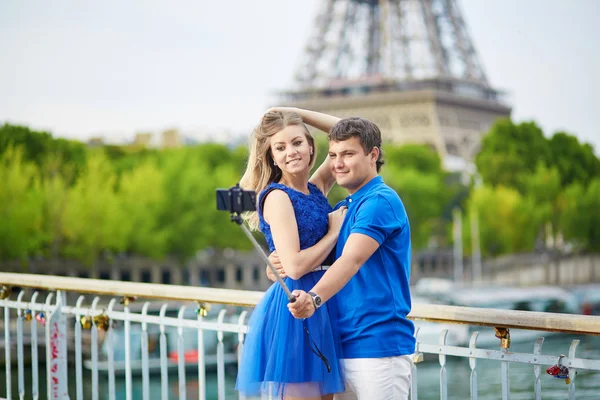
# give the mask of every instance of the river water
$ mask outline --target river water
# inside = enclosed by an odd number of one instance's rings
[[[577,353],[577,357],[600,359],[600,337],[571,335],[555,335],[547,338],[544,343],[543,354],[567,354],[572,339],[581,339]],[[447,356],[448,399],[461,400],[470,398],[469,387],[471,370],[467,359]],[[424,362],[418,364],[418,392],[420,400],[440,399],[440,367],[436,356],[429,355]],[[500,363],[487,360],[477,360],[477,369],[479,388],[479,398],[483,400],[495,400],[501,397]],[[534,374],[532,365],[510,363],[511,400],[533,399]],[[580,371],[575,379],[578,400],[600,400],[600,372],[590,372]],[[542,369],[542,399],[568,399],[568,387],[563,380],[554,378],[546,374],[544,365]],[[187,399],[198,399],[198,382],[196,373],[189,373],[186,378]],[[207,399],[217,399],[217,381],[216,374],[207,374]],[[177,399],[179,392],[177,374],[169,375],[169,399]],[[159,375],[152,375],[150,391],[152,399],[160,399],[161,389]],[[234,390],[235,379],[232,375],[226,378],[226,397],[234,399],[238,396]],[[532,353],[533,347],[533,343],[513,343],[510,351]],[[108,399],[108,380],[106,375],[101,375],[99,400]],[[91,374],[84,369],[84,397],[91,400]],[[133,377],[133,399],[142,399],[141,377]],[[123,379],[116,378],[117,400],[125,399],[125,383]],[[17,371],[13,366],[12,373],[12,388],[13,398],[18,398]],[[71,399],[75,399],[74,367],[70,367],[69,383]],[[0,370],[0,398],[5,397],[5,371],[3,366]],[[25,385],[27,398],[31,398],[31,370],[27,368]],[[41,399],[46,398],[45,383],[45,371],[40,368]]]

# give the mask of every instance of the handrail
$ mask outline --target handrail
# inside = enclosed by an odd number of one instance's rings
[[[264,293],[257,291],[236,290],[186,286],[129,282],[32,274],[6,273],[0,272],[0,284],[4,285],[52,290],[59,290],[115,296],[133,296],[166,300],[189,301],[229,304],[253,307],[260,301]],[[411,312],[408,317],[414,320],[424,320],[436,322],[522,329],[596,335],[600,335],[600,317],[580,315],[479,308],[426,304],[414,304]]]
[[[91,294],[148,298],[167,300],[188,301],[194,301],[212,303],[230,304],[242,306],[255,306],[263,295],[264,292],[240,290],[235,290],[177,285],[156,284],[82,278],[34,274],[6,273],[0,272],[0,285],[34,288],[48,290],[60,290]]]

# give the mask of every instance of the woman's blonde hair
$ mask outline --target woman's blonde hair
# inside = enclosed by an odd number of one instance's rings
[[[249,156],[246,170],[240,181],[240,186],[247,190],[254,190],[257,195],[257,201],[260,194],[268,185],[281,179],[282,175],[281,169],[275,165],[270,144],[270,138],[288,126],[300,126],[304,127],[306,138],[313,150],[310,159],[309,166],[311,169],[314,164],[316,156],[316,150],[314,139],[306,127],[300,115],[294,112],[288,111],[270,111],[263,116],[260,123],[253,131],[249,140]],[[251,229],[257,230],[259,226],[258,212],[245,213],[245,217]]]

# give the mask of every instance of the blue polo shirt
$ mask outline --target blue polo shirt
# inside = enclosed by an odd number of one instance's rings
[[[339,313],[339,321],[344,358],[379,358],[412,354],[415,350],[414,324],[406,318],[411,309],[411,301],[409,289],[411,258],[411,248],[409,223],[405,209],[397,193],[385,184],[380,176],[377,176],[355,193],[336,205],[336,208],[346,204],[348,210],[338,238],[336,253],[336,259],[341,256],[344,245],[351,234],[358,233],[366,235],[377,241],[381,245],[336,296]]]

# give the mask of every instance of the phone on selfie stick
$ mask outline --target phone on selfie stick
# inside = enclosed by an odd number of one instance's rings
[[[243,222],[241,215],[243,212],[256,211],[256,193],[251,190],[245,190],[240,187],[239,183],[232,187],[227,189],[216,189],[217,210],[228,211],[231,215],[231,221],[239,225],[256,249],[259,254],[267,264],[275,276],[277,281],[285,292],[290,302],[295,303],[296,299],[292,294],[263,250],[252,234]]]

